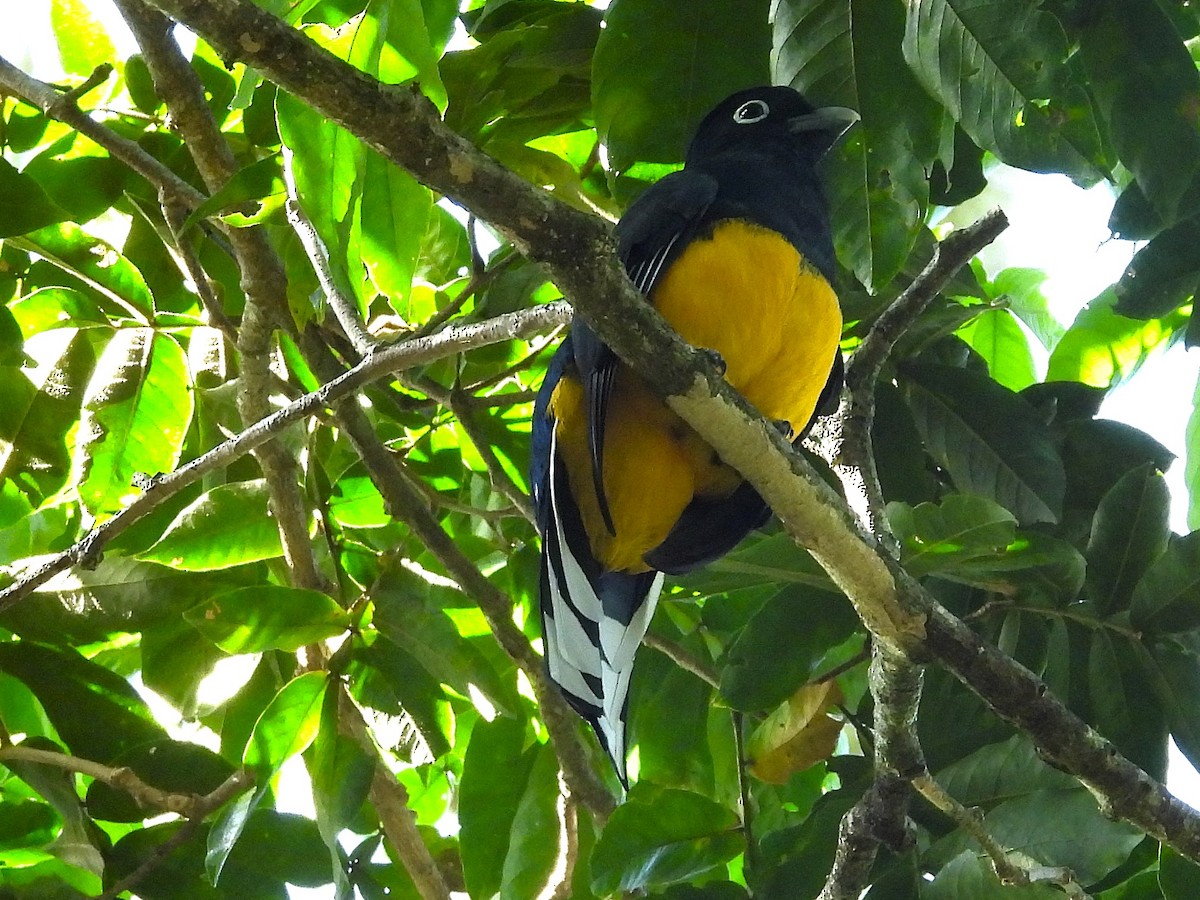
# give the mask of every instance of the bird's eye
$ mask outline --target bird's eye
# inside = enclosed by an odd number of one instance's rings
[[[752,124],[761,121],[767,117],[770,111],[767,103],[761,100],[750,100],[739,106],[732,116],[736,124]]]

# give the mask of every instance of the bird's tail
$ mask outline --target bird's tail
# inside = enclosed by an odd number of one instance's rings
[[[591,724],[624,786],[628,786],[626,762],[627,744],[626,724],[627,702],[635,654],[648,627],[662,587],[663,577],[659,572],[630,573],[604,571],[593,556],[554,444],[550,447],[549,495],[551,515],[544,531],[540,593],[545,653],[551,679],[560,687],[569,703]]]

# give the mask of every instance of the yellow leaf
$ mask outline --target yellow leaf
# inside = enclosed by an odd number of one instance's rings
[[[842,698],[835,681],[802,686],[796,693],[777,708],[754,732],[747,743],[747,752],[750,759],[750,770],[759,780],[782,785],[796,772],[806,769],[831,756],[844,723],[827,715],[830,708]]]

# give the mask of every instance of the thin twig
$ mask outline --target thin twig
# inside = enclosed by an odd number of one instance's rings
[[[643,643],[661,653],[681,668],[691,673],[715,690],[719,689],[719,678],[714,666],[695,655],[677,643],[659,635],[653,631],[648,631],[643,639]]]
[[[29,763],[53,767],[85,775],[109,785],[128,794],[140,807],[177,814],[186,818],[202,818],[242,790],[251,783],[250,775],[242,770],[236,771],[218,788],[206,795],[186,794],[161,790],[145,782],[129,767],[113,767],[64,753],[16,744],[0,747],[0,763]]]
[[[730,710],[730,716],[735,745],[740,811],[740,825],[745,843],[745,867],[751,876],[758,870],[760,863],[759,849],[755,838],[753,825],[755,812],[753,796],[751,792],[748,771],[748,762],[745,744],[745,714],[738,710]]]
[[[193,284],[211,323],[221,331],[231,343],[237,344],[237,328],[226,314],[214,292],[207,275],[196,256],[191,241],[182,232],[189,210],[176,198],[160,188],[160,204],[178,259]]]
[[[315,227],[304,212],[298,200],[290,160],[284,167],[288,188],[289,198],[286,202],[286,214],[308,257],[329,306],[333,311],[344,333],[361,357],[372,351],[377,342],[369,333],[358,312],[357,306],[339,287],[331,267],[327,250]]]

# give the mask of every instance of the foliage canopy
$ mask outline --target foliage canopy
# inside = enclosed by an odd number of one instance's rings
[[[854,610],[811,556],[773,526],[670,590],[641,655],[630,709],[638,781],[616,810],[563,786],[583,768],[617,793],[600,751],[577,723],[557,717],[537,668],[537,546],[524,483],[531,403],[557,333],[547,325],[375,377],[348,404],[315,407],[252,456],[242,452],[156,498],[74,566],[0,609],[0,897],[285,898],[287,883],[370,897],[661,897],[684,900],[817,896],[833,864],[842,820],[873,782],[869,643]],[[1151,436],[1098,415],[1104,394],[1171,342],[1200,343],[1190,307],[1200,278],[1200,81],[1193,55],[1200,12],[1174,0],[612,0],[607,9],[548,0],[259,0],[258,5],[371,77],[418,88],[457,134],[565,204],[613,218],[649,183],[679,164],[688,134],[709,106],[735,89],[770,81],[795,85],[815,103],[853,106],[863,118],[827,164],[849,353],[933,254],[935,213],[978,197],[995,162],[1114,185],[1113,233],[1145,242],[1126,272],[1063,329],[1049,316],[1038,271],[962,268],[897,342],[875,389],[877,469],[902,564],[938,601],[1010,656],[1154,779],[1164,778],[1168,737],[1200,765],[1200,536],[1171,534],[1163,475],[1173,456]],[[68,87],[87,85],[55,105],[4,65],[0,223],[0,586],[13,587],[171,473],[360,361],[366,337],[400,343],[559,300],[546,270],[362,141],[200,37],[182,72],[170,66],[173,43],[143,0],[118,0],[143,49],[123,59],[85,0],[49,2]],[[878,855],[863,884],[871,900],[1091,896],[1114,900],[1179,900],[1200,895],[1200,860],[1107,815],[1093,796],[942,667],[928,667],[917,728],[929,773],[1038,884],[1001,885],[969,827],[915,797],[908,836]],[[279,772],[298,757],[313,783],[314,819],[280,809]],[[164,699],[191,730],[164,725],[140,687]],[[70,115],[76,101],[104,128],[84,138]],[[233,666],[242,676],[220,697],[204,678]],[[330,272],[314,267],[310,229],[321,239]],[[329,282],[349,301],[349,315],[327,303]]]

